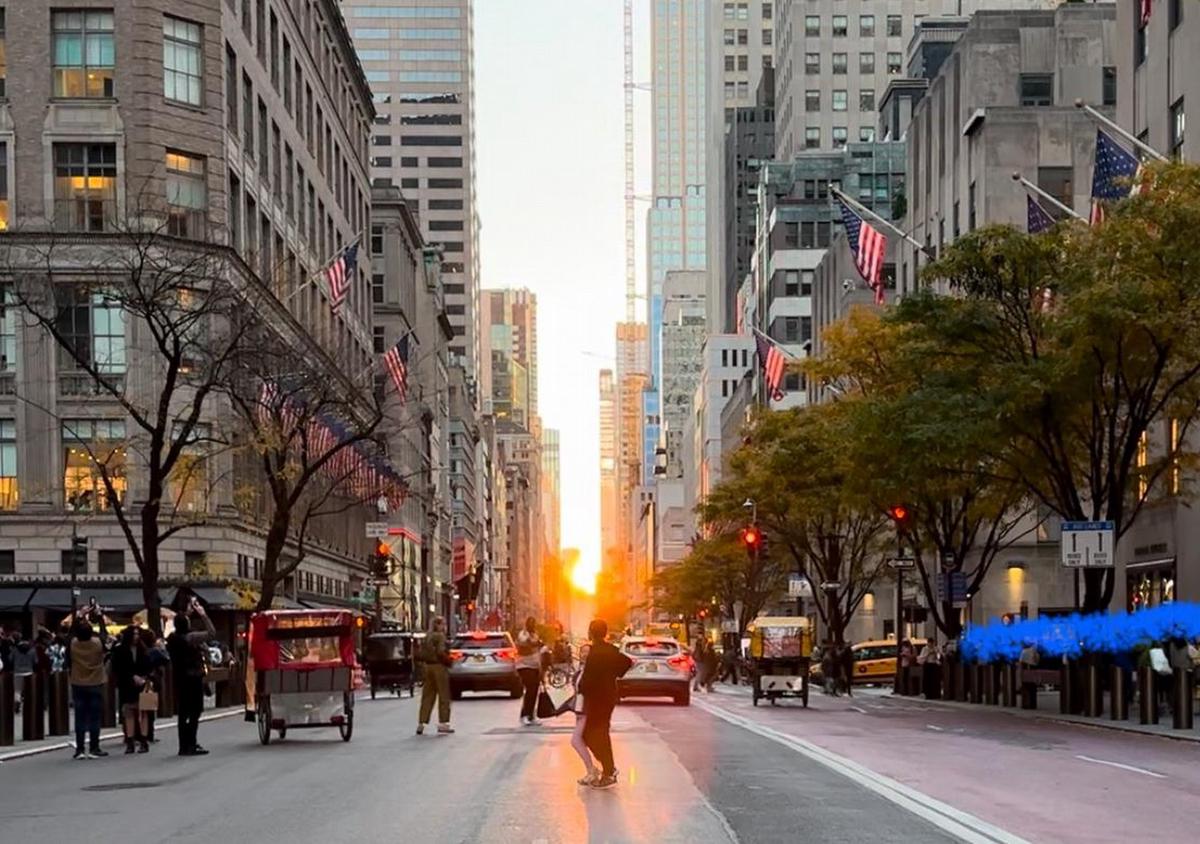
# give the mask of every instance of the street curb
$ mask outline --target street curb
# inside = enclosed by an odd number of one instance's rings
[[[63,742],[0,754],[0,764],[54,751],[74,748],[74,742],[68,738]],[[204,722],[217,720],[242,714],[244,708],[236,707],[201,716],[200,721]],[[100,737],[101,743],[122,739],[124,735],[120,730],[107,733],[102,733]],[[177,723],[177,719],[172,718],[161,721],[155,721],[155,729],[172,727]]]

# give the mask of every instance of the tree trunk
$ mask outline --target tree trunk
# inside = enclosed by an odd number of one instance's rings
[[[286,545],[287,533],[287,518],[280,515],[281,511],[277,506],[266,539],[260,597],[254,611],[259,612],[270,609],[279,583],[283,579],[279,573],[279,565]]]
[[[948,640],[956,640],[961,636],[962,630],[961,616],[960,609],[954,606],[952,602],[943,600],[941,613],[942,617],[942,622],[939,627]]]
[[[141,534],[141,562],[140,571],[142,582],[143,601],[147,612],[147,625],[158,636],[162,635],[161,600],[158,589],[159,585],[159,538],[158,525],[159,507],[156,499],[152,499],[142,507]]]

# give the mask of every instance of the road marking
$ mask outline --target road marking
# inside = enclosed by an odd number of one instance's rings
[[[1117,762],[1093,758],[1085,755],[1076,755],[1075,758],[1084,761],[1113,767],[1132,772],[1156,778],[1164,779],[1168,776],[1145,769]]]
[[[971,844],[1030,844],[1027,841],[968,813],[964,812],[810,742],[774,729],[704,701],[693,700],[692,704],[719,718],[791,749],[827,767],[929,822],[945,832]]]
[[[849,708],[853,710],[863,714],[867,714],[865,709],[857,706],[850,706]]]
[[[944,732],[944,728],[931,724],[927,724],[926,727],[931,730],[939,732]]]

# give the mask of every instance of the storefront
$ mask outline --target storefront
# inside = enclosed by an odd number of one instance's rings
[[[1153,560],[1132,562],[1125,565],[1127,609],[1133,611],[1153,607],[1176,600],[1176,558],[1171,557]]]

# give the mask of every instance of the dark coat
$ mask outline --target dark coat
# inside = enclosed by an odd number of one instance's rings
[[[606,642],[592,643],[578,686],[578,692],[584,696],[585,713],[610,714],[617,702],[617,679],[624,675],[632,665],[632,661],[614,646]]]

